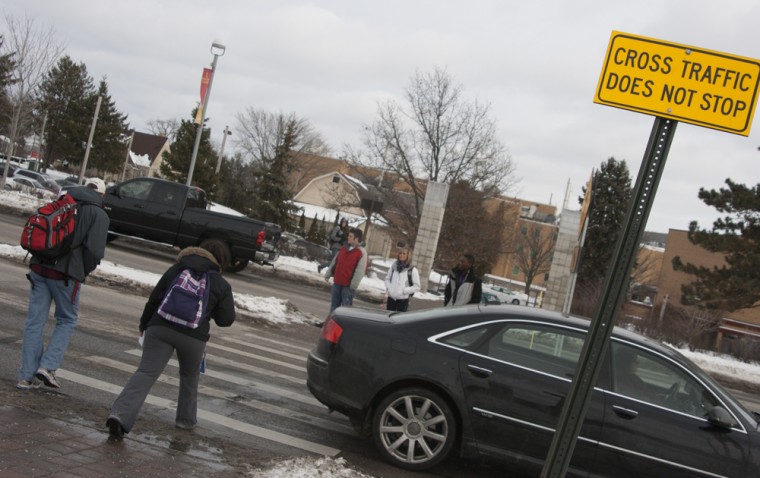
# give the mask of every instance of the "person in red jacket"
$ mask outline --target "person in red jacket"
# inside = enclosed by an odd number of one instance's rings
[[[333,280],[330,314],[340,306],[351,306],[357,288],[365,274],[367,267],[367,252],[360,244],[363,234],[359,228],[350,228],[346,244],[341,248],[333,259],[329,267],[325,278],[327,282],[332,276]]]

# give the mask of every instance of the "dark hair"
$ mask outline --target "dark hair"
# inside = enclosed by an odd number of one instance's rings
[[[470,254],[463,254],[462,258],[463,257],[469,262],[471,266],[475,264],[475,259],[474,255]]]
[[[220,267],[220,271],[223,272],[229,265],[230,259],[227,246],[222,242],[217,240],[213,240],[201,245],[202,248],[206,250],[213,255]]]
[[[363,237],[363,233],[361,229],[353,227],[349,229],[349,233],[354,235],[353,236],[359,241],[361,241]]]

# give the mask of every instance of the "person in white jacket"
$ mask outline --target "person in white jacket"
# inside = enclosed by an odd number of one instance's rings
[[[386,309],[392,311],[399,311],[403,312],[408,310],[410,296],[420,291],[420,283],[419,272],[415,267],[411,265],[411,251],[407,248],[402,248],[399,252],[396,260],[390,267],[385,279],[385,285],[387,293],[387,300]]]

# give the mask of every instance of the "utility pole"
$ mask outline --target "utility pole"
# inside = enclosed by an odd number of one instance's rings
[[[80,171],[79,178],[79,184],[83,184],[84,174],[86,170],[89,155],[91,148],[93,138],[98,119],[99,111],[102,101],[102,96],[98,96],[98,98],[92,122],[84,158],[82,164]]]
[[[223,138],[220,150],[216,168],[215,174],[219,174],[224,151],[226,142],[227,136],[232,134],[227,125],[225,128],[223,134]]]

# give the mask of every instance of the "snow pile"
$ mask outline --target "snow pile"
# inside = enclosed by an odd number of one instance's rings
[[[352,469],[347,468],[345,459],[341,458],[333,459],[326,457],[318,458],[304,457],[278,462],[270,468],[262,469],[257,469],[249,473],[249,476],[256,478],[322,478],[326,477],[345,478],[371,478],[371,475],[367,475]]]

